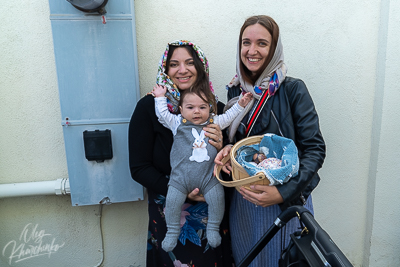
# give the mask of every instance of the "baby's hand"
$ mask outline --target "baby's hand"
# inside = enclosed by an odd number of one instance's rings
[[[253,96],[252,93],[248,92],[238,101],[238,102],[241,107],[246,107],[248,103],[252,100]]]
[[[154,97],[161,97],[165,96],[166,90],[167,90],[165,86],[163,86],[156,84],[156,86],[154,86],[152,92],[151,92]]]

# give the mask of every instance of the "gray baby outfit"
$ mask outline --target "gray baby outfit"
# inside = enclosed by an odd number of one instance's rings
[[[213,160],[217,153],[216,148],[208,143],[208,138],[202,138],[204,125],[196,125],[182,118],[182,124],[178,126],[171,151],[171,168],[172,168],[166,200],[165,216],[168,228],[167,234],[162,244],[163,250],[170,251],[175,247],[180,233],[180,220],[181,208],[188,194],[196,188],[200,190],[199,194],[203,194],[208,204],[208,219],[206,231],[208,242],[212,247],[216,247],[220,244],[221,240],[219,233],[219,226],[222,220],[224,212],[224,194],[223,187],[213,175]],[[187,144],[194,144],[193,148]]]
[[[213,176],[214,157],[215,158],[217,154],[217,150],[215,147],[208,143],[209,138],[204,136],[203,128],[206,124],[200,125],[196,125],[182,118],[181,121],[185,121],[177,128],[176,136],[175,134],[170,156],[171,170],[169,185],[174,187],[186,195],[191,192],[194,188],[200,188],[200,194],[205,195],[213,186],[221,184]],[[196,145],[201,146],[197,148]],[[211,116],[208,121],[209,123]]]
[[[206,230],[208,242],[211,247],[216,247],[220,244],[221,240],[219,233],[219,226],[222,220],[224,212],[224,194],[223,187],[213,175],[214,160],[217,153],[216,148],[208,143],[209,138],[204,136],[204,132],[203,127],[210,123],[214,123],[219,125],[221,129],[228,127],[235,117],[244,109],[236,104],[222,115],[210,116],[208,120],[205,124],[197,125],[190,122],[179,115],[172,114],[168,111],[166,97],[156,97],[155,102],[156,114],[160,122],[166,127],[172,130],[174,138],[170,156],[171,168],[171,174],[166,198],[165,217],[167,225],[167,231],[166,236],[162,243],[162,248],[168,252],[173,250],[177,243],[180,232],[180,228],[181,208],[185,201],[188,194],[196,188],[200,190],[199,194],[203,194],[208,206],[208,220]]]

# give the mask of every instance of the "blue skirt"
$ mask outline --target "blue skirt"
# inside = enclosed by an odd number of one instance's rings
[[[234,261],[237,266],[240,262],[260,239],[272,225],[278,216],[282,211],[278,205],[274,205],[269,207],[264,208],[259,206],[258,207],[243,198],[241,194],[234,190],[233,196],[230,209],[230,214],[229,218],[232,247]],[[282,249],[288,245],[290,238],[290,234],[300,229],[299,219],[295,217],[290,220],[270,241],[249,266],[250,267],[269,267],[278,266],[278,261],[280,257]],[[311,195],[310,195],[305,206],[309,210],[314,214]]]

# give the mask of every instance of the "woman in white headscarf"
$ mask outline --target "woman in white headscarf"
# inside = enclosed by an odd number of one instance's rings
[[[280,135],[293,140],[298,148],[299,154],[300,167],[297,176],[291,178],[287,183],[275,186],[257,185],[249,187],[263,193],[256,193],[242,187],[239,192],[233,189],[229,217],[234,259],[237,265],[268,229],[280,213],[288,207],[294,205],[303,205],[313,213],[311,192],[317,185],[320,179],[317,172],[321,168],[325,158],[325,144],[320,130],[318,116],[310,95],[304,82],[299,79],[286,76],[287,68],[284,62],[283,50],[278,25],[271,17],[262,15],[248,18],[244,23],[240,31],[237,56],[236,75],[228,86],[228,102],[225,108],[229,108],[243,93],[250,92],[254,95],[253,100],[231,126],[228,131],[229,140],[230,144],[220,151],[215,160],[216,164],[223,165],[222,159],[228,155],[233,144],[245,137],[270,133]],[[291,220],[286,226],[284,238],[279,234],[275,236],[249,266],[278,266],[278,261],[282,248],[288,244],[289,234],[297,230],[299,225],[297,220]],[[231,167],[229,162],[222,168],[226,173],[230,173]]]

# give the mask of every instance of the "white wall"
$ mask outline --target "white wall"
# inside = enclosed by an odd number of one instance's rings
[[[398,266],[400,241],[396,227],[399,217],[400,206],[395,200],[399,183],[395,175],[399,152],[398,133],[399,109],[397,104],[400,99],[397,79],[400,63],[398,32],[400,27],[400,3],[394,0],[311,1],[209,0],[198,1],[168,0],[135,1],[141,95],[151,90],[155,82],[158,61],[168,42],[181,38],[193,41],[204,50],[210,62],[211,79],[221,100],[226,101],[225,86],[235,74],[236,47],[240,27],[247,16],[259,14],[271,15],[280,26],[286,60],[289,70],[288,75],[303,79],[309,88],[320,117],[321,128],[327,145],[327,158],[320,172],[322,181],[313,194],[316,218],[355,266]],[[48,2],[15,0],[2,3],[0,13],[3,19],[0,25],[0,133],[0,183],[6,183],[51,180],[68,176],[64,148],[50,23]],[[101,245],[98,206],[72,207],[69,197],[48,196],[7,199],[0,199],[0,266],[8,266],[8,254],[1,253],[7,243],[18,239],[24,227],[30,223],[65,245],[49,257],[45,256],[24,260],[12,266],[95,266],[101,259]],[[145,245],[147,234],[146,201],[104,205],[102,219],[105,253],[105,266],[145,266]]]
[[[373,110],[381,116],[381,122],[377,131],[380,129],[380,134],[376,136],[379,146],[376,157],[377,159],[375,175],[376,175],[371,240],[371,249],[370,266],[399,266],[400,258],[399,250],[400,246],[400,234],[396,226],[400,221],[400,205],[397,200],[400,186],[400,181],[397,177],[397,171],[399,166],[400,150],[399,134],[400,132],[400,116],[399,109],[400,95],[399,91],[400,87],[398,81],[400,66],[400,54],[399,50],[400,44],[399,35],[398,37],[400,22],[400,1],[387,1],[381,10],[386,14],[383,21],[387,21],[389,26],[387,30],[383,30],[381,35],[382,37],[380,49],[384,50],[385,52],[381,59],[382,63],[376,65],[382,68],[379,85],[385,89],[381,97],[379,98],[382,102],[380,110]],[[386,34],[387,38],[383,38]]]
[[[27,1],[18,0],[1,3],[0,14],[3,18],[0,28],[0,184],[50,180],[68,177],[64,146],[51,30],[48,1]],[[16,266],[20,267],[43,266],[77,267],[96,266],[102,259],[101,228],[103,233],[105,257],[104,266],[118,267],[145,266],[145,253],[147,233],[147,205],[145,201],[106,205],[103,209],[100,229],[99,206],[72,207],[70,196],[49,196],[0,199],[0,266]],[[18,257],[21,251],[27,252],[29,244],[39,244],[27,239],[36,233],[36,237],[46,234],[42,239],[42,247],[48,244],[65,245],[52,254],[30,258],[26,256]],[[27,225],[26,244],[22,250],[17,249],[20,244],[25,244],[24,238],[20,239],[21,234]],[[10,263],[13,241],[16,242],[15,256]],[[24,260],[16,263],[19,258]]]

